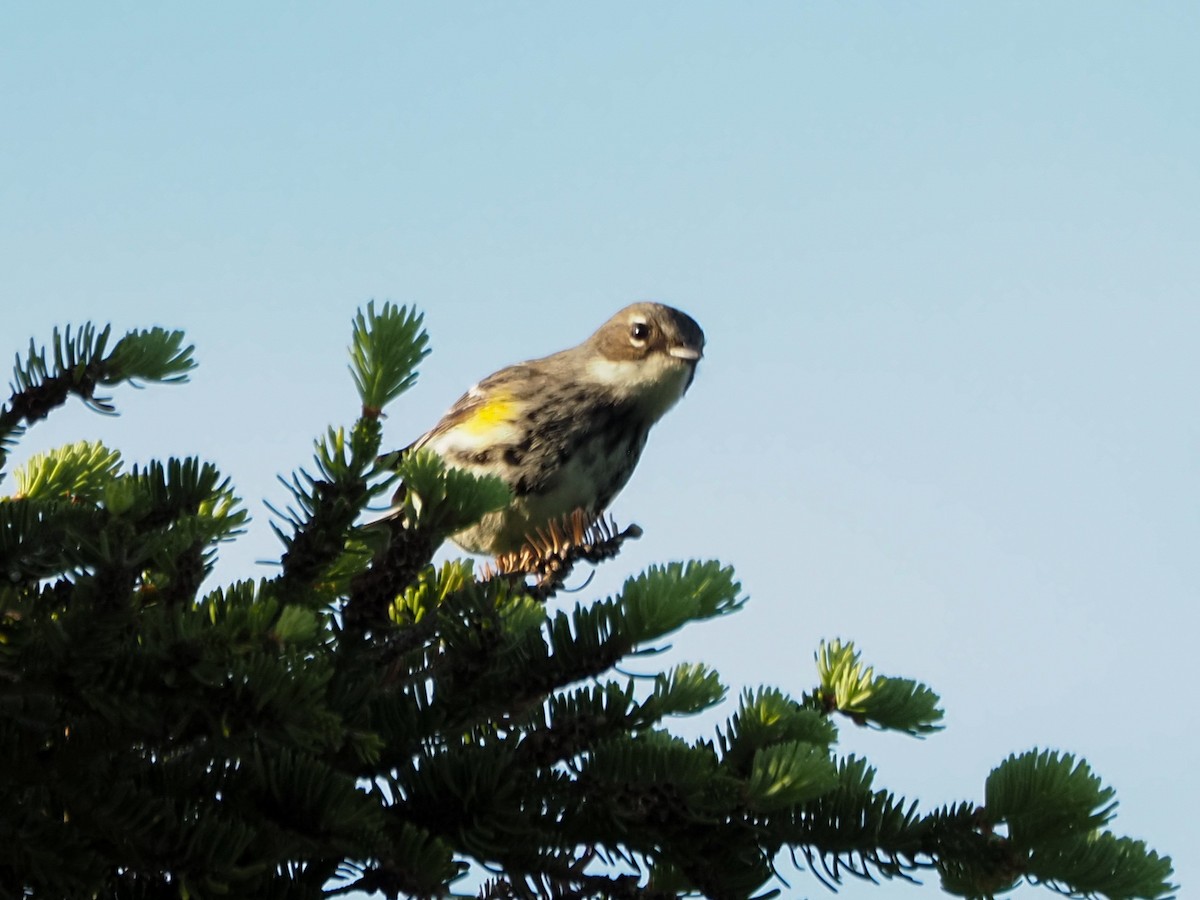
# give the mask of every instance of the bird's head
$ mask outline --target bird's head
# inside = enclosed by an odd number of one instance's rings
[[[622,309],[597,330],[584,344],[590,355],[587,374],[623,398],[635,399],[653,421],[659,418],[685,393],[694,378],[696,367],[703,354],[705,339],[700,326],[687,314],[659,303],[641,302]]]

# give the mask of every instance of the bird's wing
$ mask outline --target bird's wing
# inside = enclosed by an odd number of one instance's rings
[[[505,388],[511,385],[522,383],[527,372],[519,372],[515,370],[529,368],[529,363],[507,368],[485,378],[461,396],[432,428],[406,447],[380,456],[379,460],[382,465],[394,466],[404,454],[420,449],[437,437],[460,427],[485,429],[509,421],[514,414],[514,394]]]

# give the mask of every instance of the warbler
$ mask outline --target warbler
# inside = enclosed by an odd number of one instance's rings
[[[579,509],[589,522],[601,515],[632,475],[653,425],[687,392],[706,343],[701,328],[688,314],[658,303],[639,302],[620,310],[579,346],[501,369],[469,389],[430,430],[402,452],[429,447],[449,466],[502,479],[512,491],[509,506],[485,516],[479,523],[450,537],[467,552],[498,555],[519,551],[529,536]],[[404,499],[402,485],[396,501]]]

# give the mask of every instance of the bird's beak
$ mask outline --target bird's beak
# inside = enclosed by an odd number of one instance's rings
[[[669,349],[668,354],[673,357],[689,361],[697,361],[703,356],[702,351],[694,348],[683,346],[676,346]]]

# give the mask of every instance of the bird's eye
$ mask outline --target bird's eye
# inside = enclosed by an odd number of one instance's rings
[[[649,337],[651,330],[650,326],[644,322],[636,322],[631,325],[630,333],[631,339],[635,342],[643,342]]]

